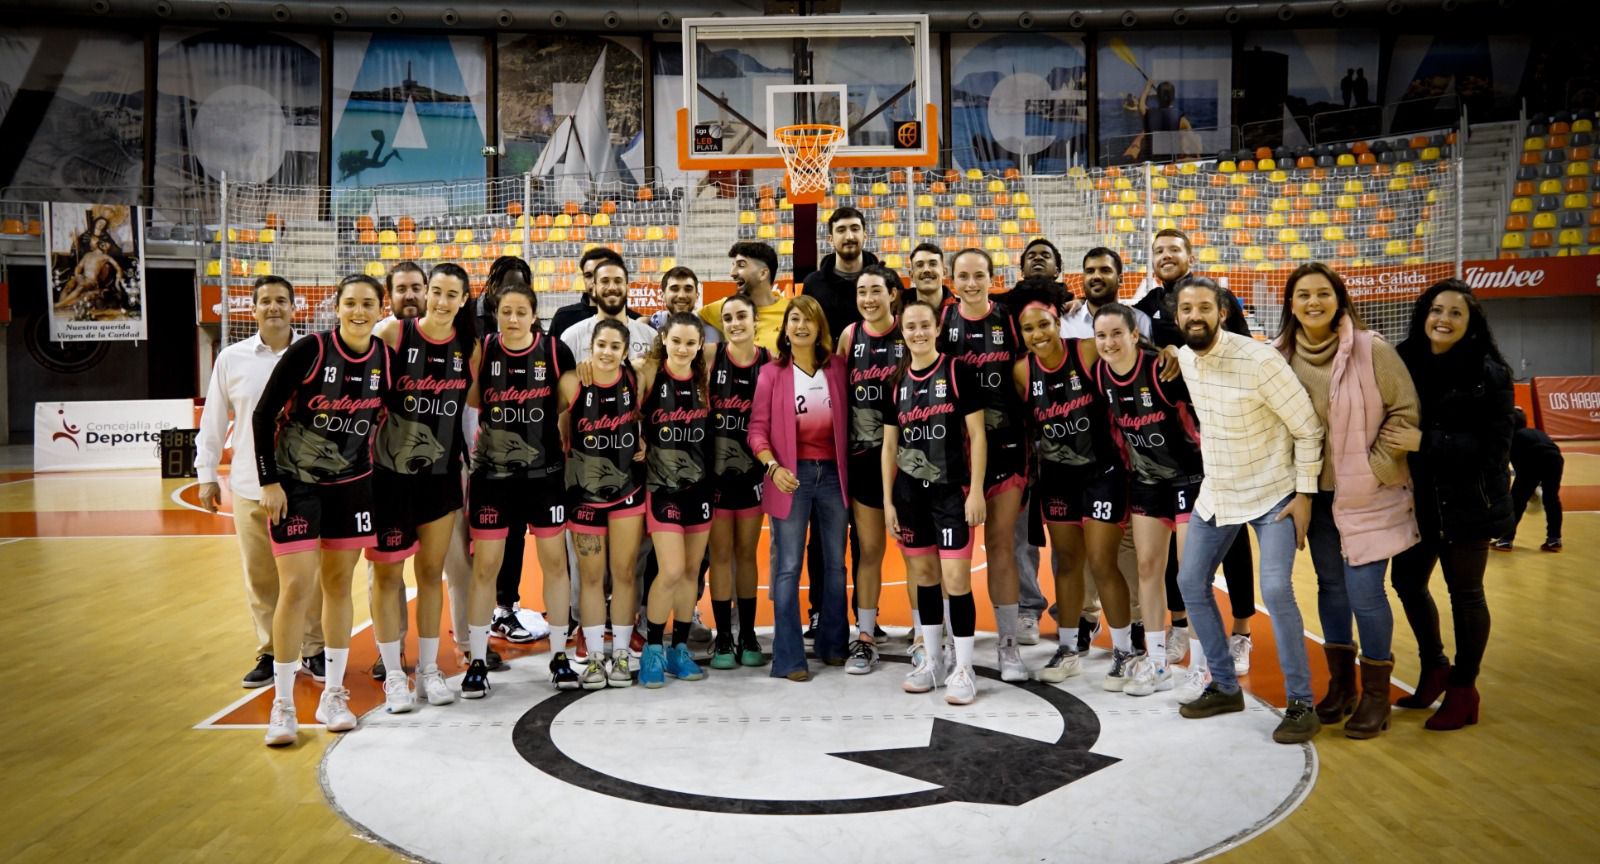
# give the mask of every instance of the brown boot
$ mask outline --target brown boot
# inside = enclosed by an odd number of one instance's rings
[[[1357,739],[1375,738],[1388,728],[1390,714],[1389,691],[1391,674],[1394,666],[1393,660],[1375,660],[1362,656],[1359,663],[1361,691],[1360,699],[1353,714],[1345,724],[1344,729],[1346,737]]]
[[[1354,709],[1357,699],[1355,664],[1357,653],[1355,645],[1325,644],[1323,648],[1330,673],[1329,689],[1323,699],[1316,704],[1315,711],[1322,724],[1331,725],[1339,722]]]

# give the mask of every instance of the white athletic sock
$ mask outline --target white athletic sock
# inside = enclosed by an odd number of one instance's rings
[[[343,687],[349,651],[348,647],[343,649],[329,647],[325,649],[326,663],[326,680],[324,685],[325,689],[331,687]]]
[[[592,658],[598,658],[604,656],[605,650],[604,638],[605,626],[601,625],[582,626],[582,634],[585,642],[587,654]]]
[[[489,637],[489,625],[469,625],[469,649],[473,662],[480,661],[487,663],[487,653]]]
[[[552,624],[549,639],[549,648],[553,659],[557,655],[566,652],[567,648],[567,644],[566,625],[556,625]]]
[[[920,632],[922,622],[921,619],[920,610],[916,609],[912,610],[913,623],[914,627]]]
[[[997,634],[1002,645],[1009,644],[1008,640],[1014,640],[1018,629],[1018,604],[998,604],[994,606],[997,629]]]
[[[922,635],[927,658],[932,668],[936,671],[940,668],[940,661],[942,646],[944,623],[935,624],[919,624],[919,631]]]
[[[1117,628],[1111,628],[1111,636],[1114,649],[1125,652],[1131,653],[1133,649],[1131,637],[1131,625],[1127,627]]]
[[[1146,650],[1148,658],[1155,664],[1157,670],[1164,669],[1167,661],[1165,632],[1161,630],[1146,633]]]
[[[440,642],[439,637],[418,637],[419,650],[418,667],[419,671],[437,664],[438,651]]]
[[[1058,646],[1076,651],[1076,630],[1062,625],[1058,630]]]
[[[377,646],[387,674],[398,672],[404,673],[401,661],[401,644],[398,640],[391,642],[378,642]]]
[[[635,630],[632,624],[618,627],[613,626],[613,637],[612,648],[613,652],[628,652],[631,639]]]
[[[295,675],[301,664],[297,662],[282,663],[274,661],[273,667],[275,691],[274,699],[287,700],[292,706],[294,699],[294,687]]]
[[[875,628],[877,611],[876,609],[863,609],[857,610],[858,625],[859,635],[868,641],[874,640],[873,633]]]
[[[954,636],[955,648],[955,657],[957,665],[964,667],[971,667],[974,649],[975,636]]]

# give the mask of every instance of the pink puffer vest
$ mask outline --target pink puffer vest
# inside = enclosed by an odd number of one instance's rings
[[[1385,408],[1374,369],[1371,332],[1354,328],[1347,317],[1340,325],[1339,345],[1334,359],[1330,384],[1327,437],[1335,474],[1334,519],[1341,536],[1344,557],[1349,564],[1358,565],[1387,559],[1419,542],[1420,536],[1414,512],[1413,493],[1409,475],[1398,485],[1381,486],[1369,463],[1369,453],[1385,420]]]

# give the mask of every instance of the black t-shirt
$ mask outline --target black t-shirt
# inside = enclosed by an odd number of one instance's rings
[[[856,304],[855,283],[860,271],[842,274],[835,271],[837,256],[833,252],[823,258],[818,270],[805,277],[801,294],[815,298],[821,306],[828,324],[831,337],[836,345],[845,327],[860,320],[861,316]],[[878,258],[870,252],[863,250],[861,254],[862,268],[879,263]]]
[[[1170,283],[1163,283],[1153,287],[1132,306],[1150,317],[1152,339],[1157,347],[1180,346],[1184,344],[1183,335],[1177,324],[1175,305],[1177,292],[1190,277],[1186,275]],[[1248,337],[1252,337],[1241,301],[1230,293],[1234,306],[1223,323],[1223,329]]]

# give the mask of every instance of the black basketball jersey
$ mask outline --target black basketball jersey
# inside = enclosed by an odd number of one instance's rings
[[[847,366],[847,382],[849,386],[849,446],[853,455],[881,449],[883,439],[882,426],[883,407],[889,397],[890,382],[905,351],[905,345],[896,321],[884,334],[873,334],[864,321],[850,325],[853,330]]]
[[[632,370],[623,369],[611,384],[580,385],[573,405],[570,409],[572,428],[566,466],[566,484],[582,503],[605,506],[627,499],[640,488],[640,472],[634,459],[641,433]]]
[[[372,446],[383,409],[384,395],[390,387],[390,351],[380,339],[372,339],[367,351],[359,356],[351,356],[332,330],[316,334],[318,355],[311,372],[281,415],[274,446],[275,459],[280,470],[305,483],[332,484],[357,479],[372,472]]]
[[[1098,464],[1107,465],[1121,461],[1111,441],[1108,413],[1094,377],[1082,364],[1078,339],[1063,339],[1063,359],[1056,368],[1047,368],[1035,354],[1028,359],[1028,402],[1034,429],[1034,450],[1043,478],[1047,482],[1067,469]]]
[[[710,411],[699,384],[693,377],[678,379],[662,364],[649,391],[645,396],[642,413],[647,438],[646,463],[646,487],[653,493],[678,491],[692,487],[707,480]]]
[[[759,371],[771,358],[766,348],[756,345],[754,361],[748,366],[741,366],[729,356],[727,343],[717,343],[710,381],[713,473],[718,476],[738,476],[757,470],[758,466],[748,443],[748,428]]]
[[[982,408],[973,373],[952,357],[941,355],[934,364],[920,372],[907,369],[895,393],[893,417],[898,428],[897,468],[911,477],[928,483],[965,484],[970,480],[965,415]]]
[[[962,313],[958,303],[945,307],[938,343],[941,353],[954,357],[971,370],[977,381],[978,394],[985,412],[985,425],[990,449],[1021,446],[1020,426],[1021,408],[1010,379],[1014,364],[1023,351],[1013,321],[1000,305],[991,302],[988,314],[977,320],[968,319]]]
[[[557,384],[562,373],[559,345],[540,331],[527,348],[517,352],[506,348],[499,333],[484,336],[481,350],[479,431],[473,455],[473,474],[487,479],[542,478],[563,470],[564,460],[560,436]]]
[[[1106,396],[1113,423],[1114,438],[1126,459],[1134,479],[1140,482],[1196,481],[1204,475],[1198,423],[1189,404],[1189,395],[1181,379],[1164,383],[1159,381],[1155,367],[1158,354],[1142,349],[1138,361],[1126,378],[1119,378],[1103,359],[1096,364],[1095,373],[1098,384]]]
[[[395,354],[394,384],[386,399],[387,414],[377,436],[376,464],[401,474],[447,474],[459,472],[464,449],[461,410],[471,383],[469,364],[472,347],[470,334],[455,329],[450,338],[435,343],[422,332],[418,318],[401,321],[401,336]]]

